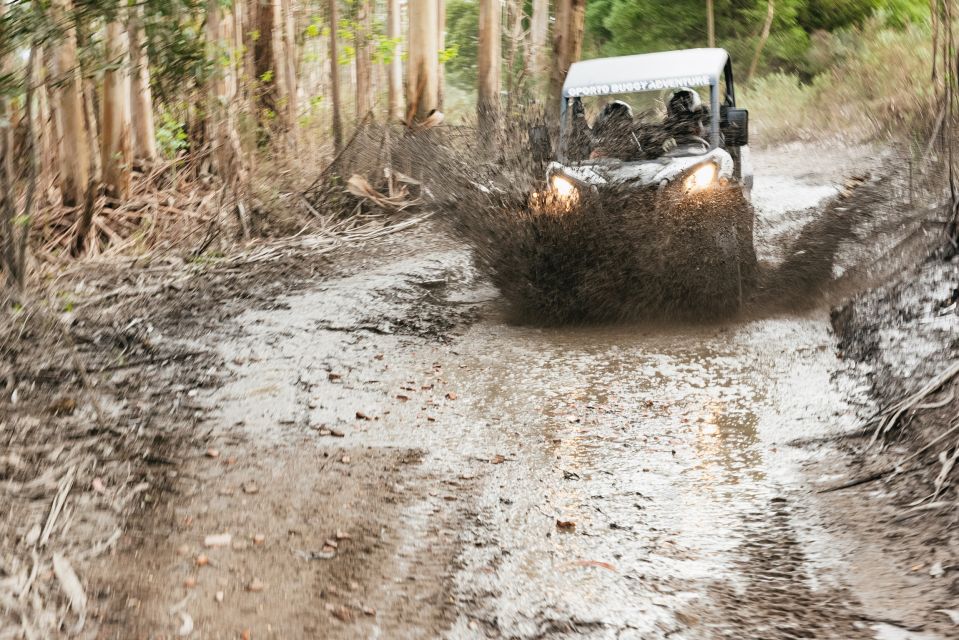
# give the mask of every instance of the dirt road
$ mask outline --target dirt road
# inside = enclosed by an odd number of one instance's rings
[[[165,506],[142,519],[97,580],[123,595],[123,608],[101,628],[101,637],[288,638],[935,638],[927,619],[946,593],[876,526],[877,505],[862,504],[862,495],[816,494],[842,477],[842,460],[827,438],[857,427],[870,402],[837,355],[825,306],[798,313],[778,313],[709,326],[684,325],[542,328],[509,324],[493,290],[474,272],[465,246],[410,232],[368,246],[334,276],[232,318],[200,342],[223,357],[214,389],[186,389],[204,435],[175,472],[175,490]],[[813,169],[794,153],[782,151],[757,159],[760,259],[777,262],[773,239],[795,233],[837,189],[836,166],[849,167],[849,157],[823,156]]]

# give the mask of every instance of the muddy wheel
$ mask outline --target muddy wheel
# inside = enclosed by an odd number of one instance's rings
[[[736,231],[738,239],[740,274],[743,288],[748,291],[754,286],[758,275],[758,262],[755,250],[754,239],[754,210],[752,205],[743,197],[737,205],[738,211],[736,223]]]

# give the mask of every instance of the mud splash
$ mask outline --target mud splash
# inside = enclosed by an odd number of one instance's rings
[[[528,188],[482,187],[479,174],[443,179],[438,192],[439,215],[454,236],[471,245],[477,268],[489,277],[511,309],[515,320],[549,325],[648,319],[717,320],[728,314],[728,297],[735,294],[720,272],[722,262],[709,240],[715,216],[694,217],[656,210],[654,198],[616,192],[583,196],[575,206],[545,211],[530,198]],[[742,273],[742,315],[748,317],[786,310],[799,310],[820,304],[841,274],[860,273],[871,260],[876,238],[865,238],[877,220],[889,220],[902,205],[901,177],[894,179],[892,167],[903,165],[886,156],[882,165],[851,177],[833,176],[830,184],[815,183],[803,186],[795,180],[776,175],[763,180],[754,197],[763,214],[757,217],[754,243],[760,259],[756,272]],[[792,213],[787,234],[770,227],[770,221]],[[518,185],[536,184],[535,175],[525,175]],[[727,212],[738,205],[731,202],[718,205]],[[797,204],[810,210],[797,218]]]

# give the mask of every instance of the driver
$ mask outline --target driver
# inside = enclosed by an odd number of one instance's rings
[[[698,93],[692,89],[684,87],[676,90],[672,93],[667,103],[667,114],[664,121],[664,127],[668,136],[674,141],[674,145],[703,144],[707,135],[706,128],[703,123],[706,112],[705,108]]]
[[[639,145],[634,133],[633,113],[629,105],[622,101],[616,100],[605,105],[593,124],[593,143],[590,158],[616,158],[622,160],[629,160],[639,152]]]

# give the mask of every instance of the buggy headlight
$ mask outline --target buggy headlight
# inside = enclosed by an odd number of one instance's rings
[[[577,189],[574,183],[566,177],[559,175],[553,175],[550,181],[551,188],[554,194],[560,199],[566,200],[575,197],[577,193]]]
[[[700,191],[709,187],[715,182],[718,173],[718,169],[716,164],[712,162],[708,162],[693,170],[684,181],[684,186],[687,191]]]

